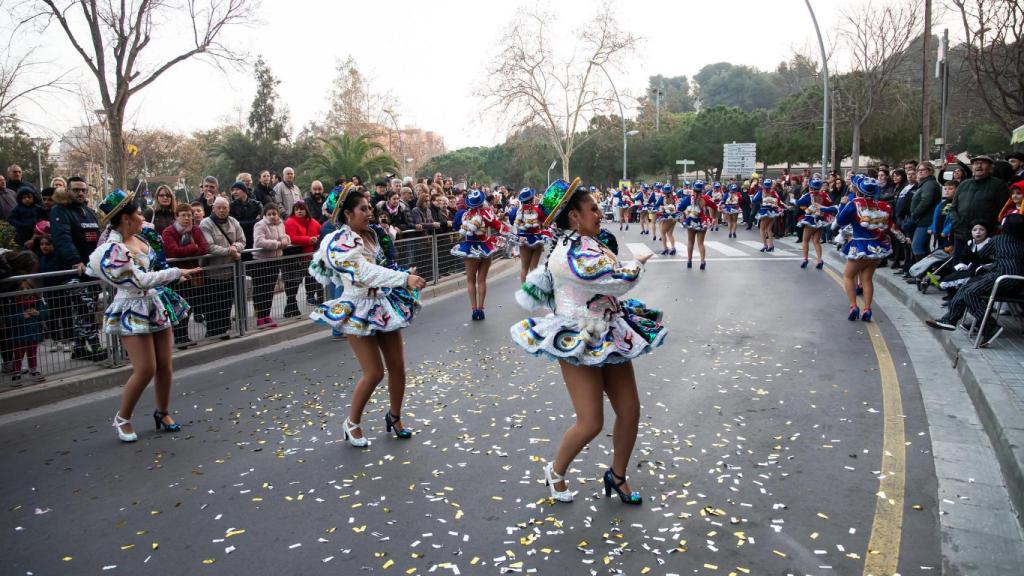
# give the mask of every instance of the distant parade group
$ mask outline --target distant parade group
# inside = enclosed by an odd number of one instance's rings
[[[465,260],[467,289],[472,321],[484,321],[488,271],[492,258],[509,244],[519,247],[521,285],[514,299],[532,315],[510,326],[511,341],[533,356],[558,361],[577,419],[565,433],[553,458],[546,460],[542,472],[552,500],[571,503],[576,492],[564,480],[572,462],[603,429],[603,396],[607,396],[614,410],[613,460],[603,477],[605,496],[615,495],[625,504],[640,505],[644,498],[627,483],[627,472],[640,421],[640,404],[632,360],[659,348],[667,334],[660,311],[625,295],[639,283],[652,252],[622,261],[615,236],[601,226],[604,211],[594,187],[582,187],[578,179],[554,181],[542,195],[527,187],[518,192],[518,205],[500,219],[482,190],[469,190],[453,225],[462,235],[450,253]],[[414,431],[402,420],[406,381],[404,345],[400,330],[409,326],[416,314],[424,279],[399,265],[389,235],[375,223],[368,195],[350,183],[333,189],[322,206],[330,227],[312,256],[308,273],[333,296],[319,305],[309,319],[330,326],[335,334],[344,334],[362,370],[341,429],[343,439],[358,449],[371,444],[363,431],[363,413],[374,390],[387,372],[389,403],[383,419],[385,430],[401,440],[414,438]],[[167,265],[158,236],[146,233],[140,203],[131,192],[117,190],[99,206],[105,239],[91,256],[88,272],[118,290],[105,315],[104,331],[120,336],[134,368],[112,424],[122,442],[135,442],[138,437],[131,424],[132,413],[150,379],[156,376],[157,410],[153,415],[158,429],[174,432],[181,428],[169,415],[172,341],[168,329],[188,318],[189,305],[169,287],[173,282],[197,273],[198,269],[181,270]],[[772,225],[786,207],[773,188],[773,180],[755,175],[746,191],[736,183],[684,181],[680,187],[660,183],[612,189],[607,207],[617,214],[620,234],[628,231],[634,207],[641,234],[661,239],[662,255],[676,256],[675,227],[680,223],[687,233],[686,268],[692,268],[694,247],[698,249],[700,271],[707,270],[704,237],[724,225],[729,239],[736,238],[742,193],[760,208],[753,214],[763,245],[761,252],[774,252]],[[838,230],[844,241],[840,251],[846,259],[844,282],[850,306],[848,320],[871,321],[872,277],[880,261],[891,254],[892,208],[876,198],[881,188],[875,179],[854,174],[849,193],[833,206],[819,176],[810,178],[807,192],[792,204],[800,213],[797,224],[802,228],[803,268],[808,268],[810,245],[814,248],[817,270],[823,269],[821,234],[826,227]],[[863,294],[864,306],[861,310],[856,297]]]

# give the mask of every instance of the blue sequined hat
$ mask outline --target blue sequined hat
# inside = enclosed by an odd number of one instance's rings
[[[762,183],[763,188],[770,188],[773,186],[774,182],[773,180],[769,178],[765,178]]]
[[[322,207],[323,212],[330,215],[331,221],[337,223],[337,215],[348,194],[355,186],[352,182],[347,182],[342,185],[334,187],[329,194]]]
[[[535,197],[536,192],[533,188],[525,187],[519,191],[518,199],[522,202],[527,202],[531,200]]]
[[[712,187],[717,190],[722,188],[722,186],[721,182],[717,181],[714,181]]]
[[[664,192],[668,192],[672,191],[673,188],[671,184],[667,183],[660,188]]]
[[[729,183],[728,190],[734,192],[735,192],[739,190],[739,186],[735,183],[731,183],[730,185]]]
[[[558,179],[551,184],[543,196],[541,203],[545,211],[548,215],[545,220],[544,225],[549,227],[563,210],[566,205],[575,192],[580,182],[580,178],[576,177],[571,184],[562,179]]]
[[[862,194],[867,197],[875,197],[880,192],[881,187],[877,179],[858,174],[851,177],[851,181]]]
[[[477,189],[470,191],[466,198],[466,203],[469,208],[476,208],[484,205],[485,197],[482,191]]]
[[[702,180],[697,180],[693,183],[692,187],[694,191],[701,192],[704,190],[705,186],[705,182]]]
[[[108,195],[98,207],[99,213],[99,219],[101,227],[105,227],[109,224],[112,217],[128,204],[135,197],[135,192],[131,190],[127,192],[120,189],[116,189]]]
[[[813,190],[819,190],[823,187],[823,182],[820,178],[812,177],[808,183],[809,188]]]

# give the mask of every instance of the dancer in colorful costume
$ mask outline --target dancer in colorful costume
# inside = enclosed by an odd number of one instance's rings
[[[406,382],[404,346],[400,330],[409,325],[418,307],[418,291],[427,283],[412,270],[403,270],[387,258],[382,247],[382,238],[370,226],[372,212],[367,195],[349,182],[332,190],[324,206],[336,229],[324,238],[313,256],[308,270],[310,275],[325,286],[336,285],[343,287],[341,296],[324,302],[309,316],[311,320],[330,325],[332,329],[345,333],[363,373],[353,391],[349,413],[343,424],[343,436],[353,447],[365,447],[370,444],[361,427],[362,413],[374,390],[383,378],[385,366],[388,374],[389,408],[384,418],[386,431],[402,439],[412,438],[412,430],[401,421]]]
[[[688,238],[687,255],[687,268],[691,270],[694,244],[698,247],[700,259],[700,270],[706,270],[706,256],[704,242],[706,233],[714,224],[717,210],[711,196],[705,193],[705,181],[698,180],[693,183],[690,193],[685,195],[679,203],[678,210],[683,216],[683,227],[687,229]]]
[[[838,209],[831,205],[831,201],[827,191],[823,190],[823,181],[817,177],[812,177],[808,182],[808,190],[794,203],[803,213],[798,219],[797,226],[802,228],[802,248],[803,260],[800,267],[806,269],[808,265],[809,245],[813,243],[816,256],[816,269],[821,270],[823,267],[821,237],[823,229],[830,227]]]
[[[662,255],[674,255],[677,253],[674,232],[676,226],[679,221],[680,215],[678,207],[679,200],[671,185],[667,183],[662,189],[662,194],[658,199],[655,206],[657,213],[657,222],[660,228],[663,248]]]
[[[641,227],[640,235],[650,234],[649,226],[651,223],[651,206],[653,203],[655,194],[646,185],[642,185],[640,190],[633,198],[634,205],[638,206],[638,214]]]
[[[624,186],[615,190],[612,194],[613,204],[620,226],[620,232],[625,225],[625,230],[629,230],[629,214],[632,203],[632,198],[627,188]]]
[[[742,213],[741,202],[741,191],[739,186],[735,183],[730,183],[726,191],[723,196],[722,207],[722,213],[724,214],[727,225],[728,235],[729,238],[737,238],[736,231],[738,223],[738,216]]]
[[[508,227],[494,215],[492,209],[486,204],[484,193],[480,190],[472,190],[466,197],[466,209],[456,214],[454,226],[458,228],[464,240],[452,248],[451,254],[465,259],[467,289],[472,311],[471,319],[476,321],[485,319],[485,303],[487,287],[487,278],[491,263],[491,258],[504,240],[500,234],[509,233]]]
[[[542,203],[549,215],[546,224],[554,223],[557,230],[552,249],[544,266],[533,271],[516,295],[517,301],[531,312],[545,307],[552,311],[547,316],[527,318],[510,327],[514,342],[533,355],[558,361],[576,414],[576,423],[564,434],[555,458],[543,468],[552,499],[571,503],[574,493],[566,484],[565,478],[571,464],[584,447],[600,433],[603,425],[603,395],[608,396],[615,414],[612,461],[603,478],[606,497],[614,491],[624,504],[642,504],[642,496],[627,485],[626,475],[638,428],[640,407],[632,360],[661,345],[667,331],[660,323],[660,312],[648,309],[640,300],[618,300],[639,282],[648,254],[634,261],[620,262],[612,250],[599,240],[601,213],[594,199],[584,191],[576,191],[578,178],[571,184],[559,179],[545,193]]]
[[[755,219],[758,224],[760,235],[763,245],[761,252],[774,252],[774,245],[772,229],[775,219],[782,214],[782,202],[778,194],[774,189],[774,184],[773,180],[765,178],[757,192],[751,200],[752,203],[761,204]]]
[[[849,179],[854,191],[843,198],[837,217],[832,225],[835,230],[850,226],[850,236],[839,250],[847,260],[844,270],[844,286],[850,307],[848,319],[854,321],[859,318],[867,323],[872,320],[873,277],[880,261],[892,254],[890,234],[892,226],[892,210],[889,204],[875,199],[881,190],[878,180],[862,175],[854,175]],[[863,314],[857,303],[858,284],[863,293],[864,305]]]
[[[87,273],[116,289],[115,295],[104,314],[103,331],[118,336],[132,366],[132,372],[122,392],[120,406],[112,421],[121,442],[134,442],[139,438],[130,422],[135,408],[150,380],[155,380],[156,409],[153,414],[157,430],[180,431],[180,427],[168,413],[173,372],[172,356],[173,338],[171,329],[176,323],[188,321],[189,304],[166,285],[181,279],[187,280],[200,272],[199,268],[181,269],[168,266],[159,236],[152,228],[144,229],[145,219],[133,191],[125,192],[119,189],[108,195],[99,208],[101,228],[107,228],[106,239],[90,255]]]
[[[538,266],[543,250],[544,242],[551,237],[551,233],[543,224],[546,217],[541,206],[535,203],[536,193],[534,189],[527,187],[520,190],[518,197],[520,206],[512,210],[509,215],[519,241],[521,264],[520,279],[522,283],[530,271]]]

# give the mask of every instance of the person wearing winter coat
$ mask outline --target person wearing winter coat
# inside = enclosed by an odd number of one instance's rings
[[[313,252],[319,244],[320,224],[309,215],[308,209],[303,199],[293,202],[290,216],[285,222],[285,230],[290,240],[291,244],[288,254],[300,254],[305,256],[291,258],[285,265],[286,270],[285,277],[286,306],[284,313],[285,318],[301,315],[296,300],[297,292],[300,281],[305,280],[306,298],[309,305],[318,305],[322,299],[321,286],[315,279],[306,273]]]
[[[15,242],[20,246],[24,246],[26,242],[32,238],[36,223],[42,218],[41,208],[35,204],[35,196],[32,190],[23,186],[17,193],[17,203],[11,211],[8,217],[8,221],[15,229]]]
[[[211,215],[202,220],[200,227],[208,246],[209,257],[204,271],[208,308],[205,312],[207,337],[218,337],[224,340],[231,338],[228,332],[231,325],[231,311],[233,300],[233,269],[230,265],[239,261],[246,244],[246,238],[239,222],[229,214],[229,203],[226,198],[217,197],[213,202]]]
[[[254,228],[254,238],[253,245],[256,250],[253,254],[255,260],[252,265],[251,274],[253,281],[253,302],[257,329],[273,328],[278,326],[271,316],[271,311],[274,287],[282,267],[281,257],[285,249],[291,245],[291,239],[287,234],[277,204],[270,203],[264,207],[262,219],[257,222]]]
[[[178,267],[189,269],[200,266],[202,262],[199,257],[207,255],[208,249],[205,236],[195,222],[192,208],[187,204],[178,204],[175,209],[175,222],[164,228],[161,237],[165,253],[168,258],[190,258],[177,263]],[[178,280],[172,288],[187,301],[197,313],[207,313],[208,309],[203,288],[204,280],[201,274],[194,274],[187,280]],[[196,344],[188,336],[188,322],[180,322],[173,327],[174,343],[180,350]]]
[[[254,227],[257,222],[262,216],[263,207],[260,202],[250,198],[248,189],[243,182],[238,181],[233,184],[230,191],[233,199],[230,204],[229,213],[231,217],[238,221],[241,226],[246,238],[246,248],[253,248],[253,235]]]

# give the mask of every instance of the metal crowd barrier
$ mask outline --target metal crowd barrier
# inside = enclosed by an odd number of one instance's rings
[[[3,385],[0,390],[33,383],[35,371],[45,378],[62,377],[98,367],[117,367],[128,362],[117,338],[101,332],[103,313],[116,291],[97,280],[80,277],[74,270],[10,277],[3,283],[13,288],[0,294],[0,354],[3,360]],[[282,323],[305,320],[318,304],[332,296],[306,272],[312,254],[287,255],[268,259],[251,258],[253,250],[246,250],[242,261],[208,266],[209,257],[169,259],[169,264],[184,267],[202,266],[202,272],[189,281],[171,285],[191,306],[190,318],[173,329],[176,350],[273,328]],[[464,272],[463,260],[450,254],[451,248],[461,240],[459,233],[429,234],[420,233],[394,240],[395,255],[400,266],[413,268],[431,284]],[[28,369],[28,359],[34,347],[37,359],[36,370]],[[22,281],[32,281],[33,288],[13,289]],[[43,316],[41,320],[30,311],[27,318],[24,313],[33,308]]]

